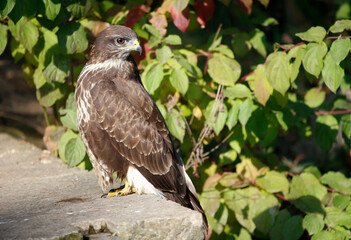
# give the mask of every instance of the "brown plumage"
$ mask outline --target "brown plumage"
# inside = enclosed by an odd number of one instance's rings
[[[205,229],[207,232],[207,221],[203,210],[199,202],[194,186],[185,171],[183,164],[172,143],[169,131],[163,118],[156,105],[141,83],[140,77],[135,63],[130,54],[133,51],[141,51],[135,32],[129,28],[122,26],[111,26],[99,34],[91,52],[90,59],[82,71],[78,79],[75,94],[79,127],[80,133],[100,184],[105,191],[113,181],[112,173],[116,171],[119,177],[126,180],[133,191],[140,194],[147,193],[152,193],[176,202],[186,207],[199,211],[203,216]]]

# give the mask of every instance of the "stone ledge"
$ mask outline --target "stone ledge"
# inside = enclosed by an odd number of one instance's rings
[[[5,134],[0,134],[0,239],[81,239],[85,236],[94,239],[203,239],[202,224],[202,219],[199,213],[183,207],[173,202],[162,199],[156,196],[146,195],[130,195],[125,197],[104,199],[100,198],[102,193],[93,172],[89,172],[74,168],[69,168],[57,158],[52,156],[44,156],[41,150],[28,143],[16,140]]]

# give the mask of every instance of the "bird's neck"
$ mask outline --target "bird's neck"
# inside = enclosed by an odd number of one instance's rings
[[[114,78],[123,79],[134,80],[140,82],[140,80],[135,62],[130,55],[127,59],[115,58],[111,58],[101,61],[93,62],[89,60],[86,65],[83,69],[78,79],[78,80],[88,74],[99,74],[104,76],[109,79],[116,79]]]

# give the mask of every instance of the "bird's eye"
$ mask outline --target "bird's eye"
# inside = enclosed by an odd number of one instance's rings
[[[123,38],[119,38],[116,40],[119,45],[120,43],[120,45],[125,43],[125,39]]]

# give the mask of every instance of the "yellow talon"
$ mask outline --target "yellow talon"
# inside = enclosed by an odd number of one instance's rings
[[[112,190],[104,197],[117,197],[124,196],[135,193],[136,192],[134,188],[130,186],[129,185],[127,181],[125,181],[125,184],[123,188],[119,188],[113,191]]]

